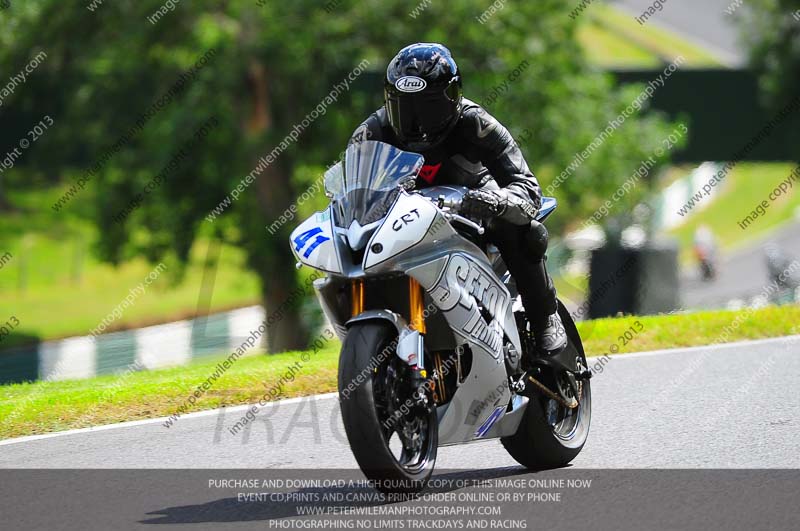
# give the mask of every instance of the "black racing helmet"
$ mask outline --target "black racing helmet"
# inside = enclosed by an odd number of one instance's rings
[[[438,43],[416,43],[403,48],[388,65],[385,80],[385,105],[389,122],[400,142],[411,151],[423,151],[434,146],[443,140],[455,124],[461,112],[462,94],[462,82],[460,72],[448,48]]]

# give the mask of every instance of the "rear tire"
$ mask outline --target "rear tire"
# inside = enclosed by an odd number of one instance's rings
[[[413,493],[422,490],[433,472],[438,446],[438,423],[435,410],[425,418],[419,419],[421,444],[420,457],[410,462],[402,463],[404,454],[397,458],[390,447],[391,429],[403,426],[403,420],[389,424],[390,428],[386,427],[388,417],[384,401],[387,374],[398,373],[407,369],[395,353],[397,334],[396,329],[388,323],[376,322],[355,323],[349,330],[341,350],[338,375],[340,404],[343,422],[351,449],[362,471],[378,490],[385,492]]]
[[[564,419],[559,423],[552,425],[555,401],[549,399],[536,390],[532,396],[517,432],[512,436],[501,438],[502,445],[516,461],[530,469],[546,469],[562,467],[568,464],[579,454],[587,440],[591,418],[591,389],[589,380],[584,380],[582,386],[579,406],[572,412],[577,417]],[[584,350],[576,327],[565,307],[559,302],[559,314],[566,329],[568,340],[567,349],[572,349],[581,362],[583,367],[587,368]],[[557,406],[559,411],[564,410],[563,406]]]

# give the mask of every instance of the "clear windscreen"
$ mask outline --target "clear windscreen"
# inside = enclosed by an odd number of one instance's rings
[[[415,179],[423,164],[424,158],[417,153],[407,152],[385,143],[376,141],[366,141],[352,144],[346,150],[344,160],[328,170],[324,177],[326,191],[332,196],[332,201],[335,225],[348,229],[355,219],[359,225],[364,226],[379,220],[385,216],[399,192],[399,187],[407,182]]]

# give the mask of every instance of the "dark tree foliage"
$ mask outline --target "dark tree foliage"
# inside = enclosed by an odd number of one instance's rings
[[[416,18],[409,15],[414,5],[398,0],[343,0],[339,2],[256,0],[184,1],[152,23],[153,14],[165,4],[160,0],[113,0],[67,3],[57,0],[15,1],[0,17],[0,67],[4,73],[16,71],[42,50],[48,57],[0,110],[0,121],[23,124],[15,134],[49,114],[56,123],[26,159],[28,171],[64,180],[65,189],[94,170],[81,193],[92,198],[91,216],[102,231],[97,253],[114,264],[136,255],[184,264],[198,236],[213,235],[246,249],[249,266],[261,277],[267,314],[277,310],[299,284],[287,238],[297,219],[271,234],[266,230],[339,154],[352,130],[381,100],[380,72],[397,49],[415,40],[446,42],[461,63],[467,96],[481,103],[507,80],[508,84],[488,108],[520,138],[531,166],[548,180],[565,168],[636,95],[639,89],[614,90],[607,76],[588,67],[575,40],[575,22],[567,15],[571,5],[560,0],[509,3],[490,17],[481,17],[490,5],[484,0],[433,2]],[[656,116],[631,118],[557,190],[562,206],[556,224],[583,220],[624,182],[669,131]],[[213,222],[206,218],[311,111],[363,60],[374,74],[356,79],[357,90],[342,92]],[[268,330],[268,348],[273,351],[305,347],[308,336],[297,306]],[[204,138],[192,143],[196,131],[206,124],[215,124]],[[135,198],[160,174],[159,184],[139,201]],[[642,188],[624,199],[631,205],[641,197]],[[208,58],[203,68],[193,69],[203,55]],[[511,82],[508,76],[518,67],[522,72]],[[313,202],[304,203],[301,214],[306,215]],[[158,111],[145,114],[160,100]]]

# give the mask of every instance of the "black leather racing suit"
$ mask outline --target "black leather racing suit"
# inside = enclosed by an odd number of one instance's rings
[[[435,185],[456,185],[498,191],[507,198],[508,205],[502,215],[489,223],[486,232],[488,240],[497,246],[516,284],[528,317],[535,326],[557,311],[556,293],[545,266],[548,235],[546,227],[533,219],[541,206],[541,190],[537,179],[528,167],[521,151],[507,129],[481,107],[470,100],[463,99],[461,116],[446,138],[431,149],[419,153],[425,157],[424,165],[417,180],[417,188]],[[396,137],[388,121],[385,109],[382,107],[366,119],[354,132],[350,142],[373,140],[384,142],[406,150]]]

